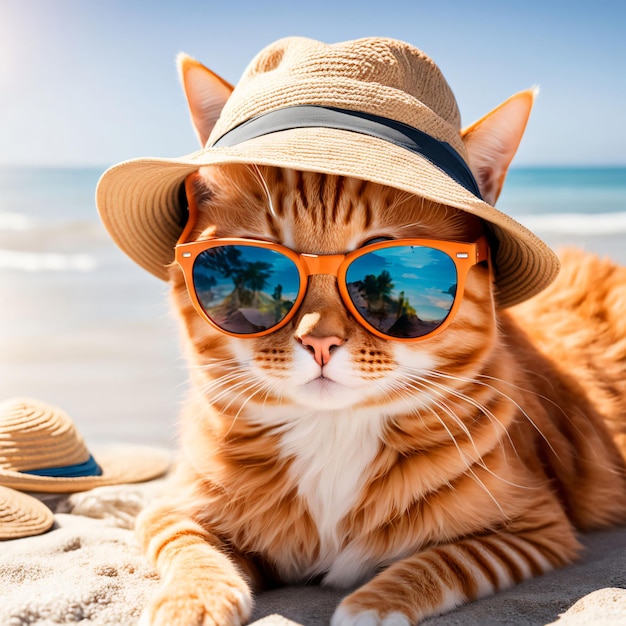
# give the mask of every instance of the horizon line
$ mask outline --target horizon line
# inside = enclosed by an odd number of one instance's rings
[[[515,170],[532,169],[626,169],[626,160],[625,162],[589,163],[525,163],[513,164],[509,167],[509,171]],[[104,171],[117,164],[87,163],[80,164],[76,163],[12,163],[0,161],[0,168],[5,169],[88,169],[92,170],[99,169]]]

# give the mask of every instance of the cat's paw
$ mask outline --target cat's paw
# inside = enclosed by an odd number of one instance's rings
[[[383,616],[380,615],[377,610],[370,609],[366,610],[351,609],[341,604],[335,611],[331,619],[331,626],[411,626],[411,622],[404,614],[397,612],[393,612]]]
[[[238,585],[224,583],[219,585],[214,582],[197,581],[191,586],[174,582],[164,585],[150,600],[141,615],[139,626],[241,626],[247,623],[251,613],[253,602],[251,592],[243,581]]]

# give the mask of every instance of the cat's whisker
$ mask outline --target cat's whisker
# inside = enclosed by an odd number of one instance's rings
[[[526,411],[506,393],[494,386],[484,382],[472,379],[449,375],[441,372],[434,372],[438,377],[458,380],[462,382],[470,383],[487,387],[506,399],[514,405],[520,412],[532,425],[544,440],[554,455],[556,459],[561,460],[559,455],[551,444],[547,437],[530,417]],[[560,411],[563,416],[581,436],[585,436],[582,432],[567,414],[555,403],[541,394],[495,377],[480,375],[482,377],[496,381],[511,387],[523,393],[529,393],[546,401]],[[613,471],[610,466],[600,463],[595,463],[599,466],[609,471]],[[593,424],[590,424],[597,438],[600,438]],[[515,450],[510,434],[506,431],[509,440]]]
[[[235,371],[240,368],[238,359],[230,359],[225,361],[216,359],[215,362],[211,363],[194,364],[188,368],[191,370],[205,372],[212,374],[214,370],[219,369],[223,369],[227,371]]]
[[[429,370],[429,378],[424,378],[420,369],[415,375],[419,376],[428,384],[437,385],[434,380],[430,379],[436,377],[468,384],[472,384],[481,385],[489,388],[518,408],[534,427],[539,431],[537,426],[516,401],[500,390],[493,386],[471,378],[463,377],[456,375],[451,375],[435,370]],[[506,427],[489,409],[470,396],[460,391],[446,385],[440,387],[450,394],[473,406],[479,411],[485,415],[494,423],[500,427],[510,443],[513,450],[519,455],[512,440],[511,436]],[[541,431],[539,434],[545,439],[547,439]],[[404,366],[404,369],[410,372],[410,368]]]
[[[410,388],[417,390],[421,393],[427,392],[432,403],[440,402],[448,395],[453,395],[458,398],[465,399],[461,396],[455,395],[452,390],[443,385],[439,385],[420,375],[405,371],[409,368],[402,368],[400,371],[403,375],[401,380]],[[447,413],[453,420],[463,431],[467,437],[471,439],[471,434],[468,428],[458,416],[446,405]],[[433,398],[432,395],[433,392],[439,399]],[[415,385],[419,385],[417,388]]]
[[[211,396],[211,400],[214,402],[220,402],[225,398],[229,397],[233,392],[237,392],[234,397],[229,400],[227,405],[223,409],[224,411],[228,409],[234,400],[235,400],[254,386],[262,384],[249,375],[245,375],[246,377],[239,381],[233,384],[231,384],[219,394]]]
[[[389,392],[394,392],[396,397],[402,398],[404,397],[401,392],[402,388],[401,386],[396,384],[395,381],[386,382],[384,385],[377,381],[373,381],[373,385],[377,388],[383,397],[390,400],[394,400],[394,395]],[[396,386],[398,387],[396,390]]]
[[[500,478],[485,465],[480,456],[476,459],[468,458],[456,440],[453,434],[448,427],[445,422],[437,412],[431,409],[433,415],[446,431],[465,465],[465,471],[470,474],[475,481],[483,490],[494,503],[504,517],[506,518],[507,516],[501,505],[483,481],[480,479],[472,468],[473,464],[479,466],[493,476]],[[454,418],[456,417],[448,411],[446,406],[442,404],[437,405],[447,414]],[[476,447],[470,434],[470,440],[476,452]]]
[[[509,431],[499,418],[488,408],[469,395],[444,385],[443,387],[458,398],[476,408],[479,412],[487,417],[491,423],[497,426],[502,432],[508,441],[511,448],[518,458],[521,458]],[[475,382],[471,379],[463,379],[459,377],[452,378],[460,382],[470,383]],[[430,372],[435,376],[440,375],[435,371]],[[501,448],[504,445],[501,439],[500,441]],[[437,384],[433,381],[428,381],[432,384]],[[508,395],[504,397],[508,400]]]
[[[557,459],[559,459],[559,455],[554,448],[548,438],[539,427],[534,419],[533,420],[525,409],[515,400],[501,390],[494,386],[484,382],[469,378],[465,379],[461,377],[450,375],[434,370],[431,372],[438,377],[455,380],[487,387],[511,403],[532,426],[543,439]]]
[[[193,369],[206,370],[210,368],[218,366],[229,367],[235,367],[239,365],[239,360],[235,358],[226,359],[210,358],[203,358],[204,363],[194,363],[189,365],[189,369]]]
[[[229,428],[226,435],[230,434],[230,433],[240,415],[243,411],[247,404],[251,401],[254,396],[266,387],[260,380],[254,385],[252,385],[245,390],[241,392],[227,404],[224,410],[226,412],[233,402],[243,394],[247,391],[249,392],[254,389],[254,392],[249,394],[248,396],[241,405],[232,420]]]
[[[239,389],[237,393],[229,400],[222,410],[226,413],[231,406],[231,405],[239,399],[243,395],[248,394],[244,402],[247,403],[259,390],[264,388],[264,383],[253,379],[244,381],[234,386],[235,389]]]
[[[269,211],[273,218],[278,219],[278,216],[275,210],[270,192],[267,183],[260,170],[257,164],[251,164],[247,167],[252,170],[253,173],[257,179],[261,184],[265,193],[268,204]]]
[[[228,374],[211,381],[203,385],[200,389],[200,397],[210,397],[211,401],[219,401],[233,391],[255,380],[250,374],[240,371]],[[219,388],[223,390],[215,395],[212,393]]]
[[[536,397],[552,406],[564,418],[577,433],[583,437],[585,436],[573,419],[572,419],[560,405],[545,395],[531,389],[525,388],[508,381],[496,377],[485,375],[478,375],[482,378],[489,379],[510,387],[523,394],[526,393]],[[538,376],[553,388],[553,381],[551,381],[546,377],[533,371],[533,375]],[[592,422],[588,423],[592,428],[594,434],[598,440],[600,440],[600,436]]]
[[[482,414],[488,418],[490,422],[500,428],[504,436],[506,436],[513,449],[515,449],[514,443],[506,427],[497,417],[493,412],[477,400],[469,395],[445,385],[436,382],[428,378],[423,378],[424,382],[428,385],[432,385],[439,388],[444,392],[472,406]],[[439,377],[439,373],[433,370],[432,374]],[[470,378],[463,382],[471,382]],[[461,378],[455,379],[461,381]]]
[[[270,394],[278,400],[279,405],[283,404],[282,403],[282,393],[279,392],[281,386],[278,381],[274,381],[270,383],[266,383],[266,391],[263,398],[263,408],[265,408]]]
[[[435,389],[429,388],[428,382],[423,379],[414,377],[406,377],[404,380],[405,385],[410,388],[420,392],[427,390],[436,394],[438,398],[431,397],[431,404],[438,408],[450,418],[452,422],[460,428],[466,436],[479,457],[479,452],[473,440],[471,433],[467,427],[454,412],[444,401],[445,396],[442,392]],[[431,405],[429,409],[432,413],[443,426],[465,462],[466,457],[459,447],[455,437],[448,427]]]
[[[467,437],[476,454],[476,458],[470,462],[480,467],[497,479],[509,485],[520,488],[529,489],[535,489],[535,487],[522,485],[509,481],[499,474],[490,469],[483,461],[481,452],[478,449],[468,428],[451,408],[441,399],[438,400],[434,399],[433,404],[439,408],[447,415],[458,425]],[[467,463],[468,459],[459,447],[457,442],[453,435],[439,415],[430,407],[432,413],[443,426],[457,448],[464,462]],[[501,425],[492,413],[478,403],[470,403],[487,416],[491,423],[497,423],[500,427]],[[412,379],[415,384],[420,385],[419,389],[426,388],[434,382],[426,379]],[[444,391],[455,392],[440,384],[442,391],[435,391],[435,393],[441,397],[445,397]],[[463,394],[452,394],[463,400],[470,400]],[[507,431],[505,431],[513,448],[514,446]],[[466,413],[469,417],[470,413]]]
[[[227,367],[227,372],[216,377],[209,377],[209,382],[217,384],[220,384],[224,382],[228,382],[232,379],[245,375],[249,375],[246,371],[240,367]]]
[[[207,382],[202,388],[202,392],[204,395],[211,396],[212,399],[216,399],[217,396],[212,395],[214,391],[222,389],[223,391],[228,392],[235,385],[240,386],[245,380],[246,374],[240,372],[238,373],[232,373],[215,380]]]

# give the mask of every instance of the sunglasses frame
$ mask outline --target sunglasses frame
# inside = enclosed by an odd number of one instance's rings
[[[240,238],[217,238],[191,242],[186,242],[197,220],[198,210],[193,191],[193,181],[198,174],[194,173],[186,177],[185,184],[189,208],[189,218],[175,248],[175,260],[183,272],[186,285],[194,307],[201,317],[215,329],[227,335],[240,338],[257,338],[273,333],[288,324],[298,311],[307,292],[309,277],[315,275],[328,275],[335,276],[342,301],[348,310],[358,322],[371,333],[383,339],[404,342],[417,342],[434,337],[447,328],[460,308],[468,272],[476,264],[490,261],[487,239],[484,234],[472,243],[416,238],[386,240],[370,244],[346,254],[319,255],[306,253],[299,253],[279,244],[263,240]],[[451,309],[441,324],[430,332],[415,338],[394,337],[376,329],[360,313],[349,296],[346,280],[346,274],[349,266],[356,258],[378,250],[401,246],[425,246],[444,252],[455,264],[457,275],[457,290]],[[275,326],[260,332],[241,334],[228,331],[213,322],[203,308],[197,296],[193,278],[193,268],[198,255],[209,249],[229,245],[259,247],[280,253],[292,260],[298,270],[300,282],[299,292],[289,313]]]

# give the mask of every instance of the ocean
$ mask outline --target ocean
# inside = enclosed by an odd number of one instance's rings
[[[185,367],[178,341],[178,332],[169,310],[166,284],[139,268],[117,249],[99,221],[94,201],[95,187],[103,169],[0,169],[0,400],[15,396],[33,397],[61,407],[71,415],[87,442],[110,443],[119,441],[170,446],[175,438],[176,417],[185,394]]]
[[[123,441],[171,446],[176,436],[176,416],[187,391],[185,370],[176,327],[169,310],[166,285],[134,264],[113,244],[99,220],[94,201],[95,186],[104,168],[69,169],[0,168],[0,401],[16,395],[42,399],[65,409],[73,418],[88,443]],[[626,168],[512,168],[496,207],[523,223],[552,246],[577,245],[626,264]]]

